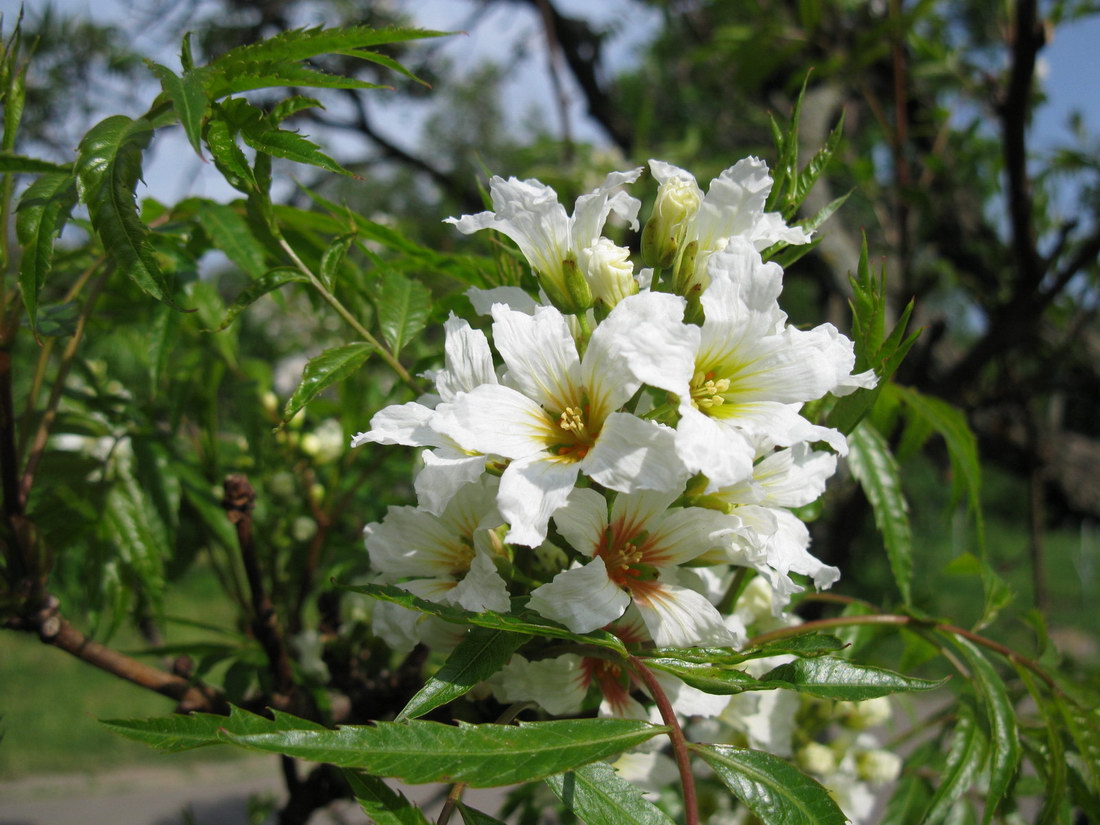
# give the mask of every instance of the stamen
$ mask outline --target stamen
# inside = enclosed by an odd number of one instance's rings
[[[583,411],[579,408],[575,407],[567,407],[561,414],[559,418],[559,425],[562,429],[573,433],[579,438],[584,438],[588,430]]]
[[[722,405],[725,401],[723,394],[729,390],[730,380],[726,378],[714,380],[714,373],[697,371],[693,377],[690,387],[692,404],[698,409],[705,410]]]

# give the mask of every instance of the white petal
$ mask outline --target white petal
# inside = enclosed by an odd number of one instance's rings
[[[681,418],[676,431],[676,451],[680,459],[691,473],[701,472],[705,474],[713,487],[727,487],[751,477],[755,450],[745,435],[724,421],[705,415],[689,404],[682,404],[681,409]]]
[[[445,401],[451,401],[459,392],[467,392],[482,384],[496,384],[497,380],[487,339],[481,330],[473,330],[465,320],[456,317],[452,314],[445,325],[445,368],[436,375],[435,380],[440,397]]]
[[[802,507],[814,501],[824,493],[826,480],[835,473],[837,460],[833,453],[812,451],[805,443],[799,443],[790,448],[775,452],[758,463],[753,470],[754,480],[765,494],[762,503],[780,507]]]
[[[391,405],[381,410],[372,417],[370,432],[356,434],[352,441],[353,448],[369,442],[389,445],[424,446],[440,446],[444,443],[440,438],[438,433],[431,429],[428,423],[435,413],[433,409],[416,402],[410,402],[400,405]]]
[[[668,427],[640,419],[627,413],[614,413],[605,420],[600,436],[592,449],[581,463],[583,472],[606,487],[622,492],[631,492],[644,489],[653,490],[672,490],[682,488],[691,474],[677,457],[675,445],[675,431]]]
[[[566,654],[555,658],[530,661],[519,655],[514,655],[506,666],[492,678],[493,692],[499,702],[507,703],[534,701],[552,715],[573,715],[579,712],[587,691],[587,684],[580,657],[574,654]]]
[[[801,404],[785,404],[769,401],[756,401],[738,404],[730,409],[736,414],[729,418],[721,419],[727,424],[743,431],[761,445],[785,447],[801,442],[824,441],[840,455],[846,455],[848,451],[846,438],[837,430],[813,424],[798,413]]]
[[[655,671],[654,675],[677,713],[687,716],[713,717],[722,714],[729,702],[729,696],[709,694],[703,691],[688,685],[669,674]]]
[[[647,549],[641,562],[659,567],[685,564],[712,549],[722,547],[727,543],[726,534],[742,525],[739,518],[714,510],[695,507],[670,509],[658,520],[651,522],[649,540],[642,546]]]
[[[422,454],[423,466],[415,477],[414,485],[419,509],[437,515],[441,514],[457,491],[465,485],[475,481],[481,477],[485,470],[486,457],[482,455],[469,456],[455,450],[441,448],[434,451],[426,451]]]
[[[575,344],[562,314],[553,307],[540,307],[532,317],[497,304],[493,309],[493,332],[495,346],[507,365],[506,381],[554,414],[559,414],[567,407],[580,404],[580,364]]]
[[[448,603],[455,604],[471,612],[479,612],[490,610],[500,613],[507,613],[511,606],[508,590],[495,565],[487,553],[477,552],[465,577],[451,590],[446,599]]]
[[[656,581],[643,596],[638,592],[634,592],[634,602],[641,614],[657,646],[682,648],[704,645],[732,646],[739,643],[726,627],[717,609],[702,595],[683,587]]]
[[[553,517],[557,530],[573,548],[587,556],[592,556],[608,525],[608,509],[606,499],[598,492],[590,488],[576,488],[570,494],[566,505],[557,511]]]
[[[469,551],[462,544],[459,536],[441,519],[428,513],[406,506],[389,508],[383,522],[368,524],[364,529],[365,540],[372,567],[392,578],[411,576],[435,578],[448,578],[453,569],[465,569],[469,559]]]
[[[575,483],[579,470],[579,464],[564,462],[548,456],[537,456],[514,461],[506,468],[500,480],[498,502],[501,513],[510,526],[506,542],[534,547],[544,541],[550,516],[564,505]]]
[[[528,606],[544,617],[557,621],[576,633],[585,633],[601,628],[623,615],[630,602],[630,596],[609,579],[603,559],[598,557],[583,566],[575,567],[557,574],[551,582],[538,588],[532,593]]]
[[[699,327],[682,323],[685,303],[681,297],[665,293],[645,292],[622,299],[593,333],[582,363],[583,380],[594,408],[599,396],[606,414],[618,408],[635,393],[639,382],[681,395],[686,394],[694,369],[695,355],[699,342]],[[624,371],[635,380],[627,381]]]
[[[432,428],[454,440],[462,450],[488,454],[494,454],[513,459],[526,457],[543,451],[557,436],[552,422],[545,411],[535,402],[518,391],[501,385],[486,384],[459,396],[452,403],[440,405],[432,422]]]
[[[412,650],[421,640],[421,628],[419,620],[425,615],[393,603],[378,601],[372,610],[371,632],[377,637],[382,639],[395,653],[404,654]]]
[[[775,514],[778,522],[778,529],[769,548],[769,564],[783,572],[791,572],[811,576],[817,589],[828,589],[840,578],[840,571],[835,567],[826,565],[808,552],[810,537],[805,524],[793,514],[785,510],[777,510]]]
[[[471,286],[465,293],[478,315],[490,315],[493,304],[503,304],[516,311],[531,315],[539,305],[527,292],[518,287],[499,287],[488,289],[479,289]]]

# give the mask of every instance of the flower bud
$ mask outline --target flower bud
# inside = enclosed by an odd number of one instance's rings
[[[580,269],[576,261],[572,256],[562,261],[564,279],[571,306],[570,315],[585,311],[594,303],[593,294],[587,279]]]
[[[795,756],[798,766],[807,772],[821,776],[831,775],[836,769],[837,765],[836,756],[831,748],[818,742],[811,742],[798,750]]]
[[[659,189],[652,213],[643,230],[641,242],[642,257],[647,266],[667,267],[672,264],[684,239],[688,223],[698,210],[701,200],[698,188],[692,183],[682,178],[672,177],[662,183]]]
[[[873,699],[857,702],[838,702],[834,711],[842,717],[842,724],[854,730],[864,730],[886,722],[891,717],[891,706],[888,697],[878,697]]]
[[[311,539],[317,531],[318,527],[317,523],[311,518],[306,516],[299,516],[292,521],[291,530],[291,534],[295,541],[300,542],[305,542]]]
[[[596,299],[602,301],[608,308],[612,308],[625,298],[638,292],[638,285],[633,274],[633,263],[629,259],[629,250],[616,245],[607,238],[601,237],[592,245],[582,252],[584,266],[592,292]]]
[[[900,774],[901,766],[901,759],[898,755],[886,750],[877,749],[860,752],[856,758],[857,771],[860,778],[874,784],[884,784],[896,780]]]

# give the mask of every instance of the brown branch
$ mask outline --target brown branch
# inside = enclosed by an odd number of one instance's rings
[[[255,501],[255,492],[245,475],[230,475],[225,480],[222,506],[226,509],[229,520],[235,526],[251,594],[253,618],[252,627],[254,635],[265,651],[274,680],[275,693],[288,696],[294,692],[294,683],[290,661],[274,607],[265,587],[257,553],[254,545],[251,514]]]
[[[122,679],[177,701],[176,712],[200,711],[221,714],[228,713],[229,707],[220,693],[206,686],[196,684],[185,678],[149,665],[88,638],[60,614],[58,600],[52,596],[47,598],[44,607],[36,612],[16,619],[9,619],[5,624],[8,628],[37,633],[41,641],[62,650],[83,661]]]
[[[548,0],[536,0],[545,33],[548,56],[548,69],[552,87],[558,108],[562,131],[562,141],[564,145],[564,158],[568,160],[572,159],[574,151],[569,110],[569,100],[561,76],[561,48],[558,38],[553,16],[553,11]]]
[[[673,707],[654,675],[638,657],[629,657],[634,672],[646,686],[656,703],[663,720],[669,728],[669,736],[672,744],[674,756],[679,770],[683,791],[685,818],[685,825],[698,825],[699,819],[695,785],[687,747],[687,743]]]

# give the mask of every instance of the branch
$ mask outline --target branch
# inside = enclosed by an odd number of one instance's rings
[[[222,695],[213,689],[144,663],[88,638],[65,619],[58,610],[59,600],[50,595],[42,609],[30,615],[8,620],[4,624],[11,629],[37,632],[41,641],[65,651],[79,659],[127,681],[177,701],[177,712],[201,711],[218,714],[228,714],[229,707]]]
[[[255,502],[255,491],[244,475],[230,475],[225,479],[224,488],[225,496],[222,503],[230,522],[235,526],[251,594],[253,618],[252,627],[255,636],[265,651],[274,680],[275,692],[288,697],[295,689],[290,661],[272,602],[264,586],[262,573],[253,540],[251,513]]]

